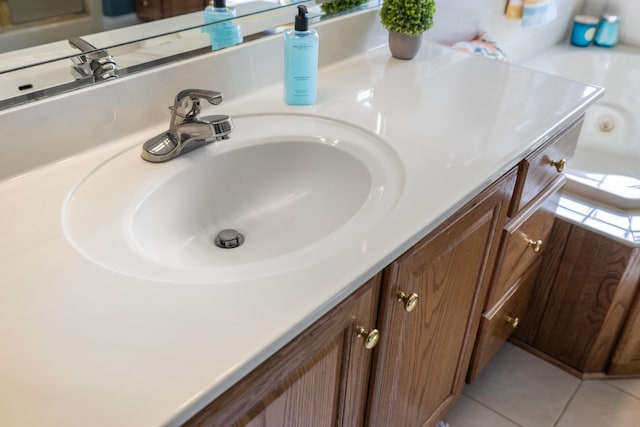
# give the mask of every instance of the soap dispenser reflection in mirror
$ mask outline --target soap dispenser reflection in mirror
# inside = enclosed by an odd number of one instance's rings
[[[217,50],[239,44],[243,41],[242,35],[239,26],[234,24],[232,20],[236,15],[235,8],[230,8],[226,6],[226,0],[211,0],[209,4],[204,11],[204,20],[206,25],[202,28],[202,32],[208,33],[212,50]]]

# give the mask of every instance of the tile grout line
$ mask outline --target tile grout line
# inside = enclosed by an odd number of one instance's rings
[[[573,401],[575,397],[582,385],[584,381],[585,380],[580,380],[567,402],[564,406],[558,417],[551,427],[556,427],[562,418],[565,414],[568,408]]]
[[[505,415],[488,406],[482,402],[477,400],[471,396],[468,395],[463,392],[462,394],[464,395],[471,400],[479,404],[492,412],[497,415],[513,424],[518,427],[525,427],[511,419]]]
[[[637,396],[623,389],[618,387],[613,384],[609,383],[606,379],[601,379],[603,380],[598,380],[600,381],[608,386],[617,390],[635,399],[636,400],[640,400],[640,397]]]

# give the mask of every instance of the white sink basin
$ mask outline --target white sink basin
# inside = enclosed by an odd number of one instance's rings
[[[108,160],[85,177],[70,195],[64,209],[63,220],[67,236],[79,251],[95,262],[120,273],[149,279],[191,282],[215,282],[254,278],[274,274],[314,262],[353,239],[358,239],[392,209],[399,197],[404,181],[403,169],[393,151],[377,137],[358,128],[335,121],[311,116],[278,114],[234,117],[235,129],[228,140],[215,143],[163,164],[150,164],[140,159],[139,154],[142,142]],[[241,246],[231,249],[218,248],[214,243],[215,237],[222,229],[235,229],[246,238]]]

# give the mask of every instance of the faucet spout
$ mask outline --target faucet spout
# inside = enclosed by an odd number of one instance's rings
[[[188,89],[179,92],[174,99],[174,104],[170,109],[172,113],[169,130],[145,142],[141,155],[144,160],[157,163],[166,161],[215,141],[226,140],[233,129],[233,123],[228,115],[216,115],[200,117],[201,107],[200,99],[204,99],[213,105],[218,105],[223,101],[222,93],[214,91],[199,89]]]

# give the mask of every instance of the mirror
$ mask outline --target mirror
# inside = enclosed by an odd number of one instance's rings
[[[96,24],[101,29],[103,20],[109,23],[109,16],[102,16],[102,4],[107,4],[107,0],[41,0],[30,2],[29,8],[25,7],[24,0],[0,0],[0,109],[7,108],[144,70],[174,61],[208,53],[212,50],[209,34],[212,25],[234,25],[239,27],[244,42],[281,31],[292,23],[297,3],[307,5],[311,22],[380,5],[379,1],[353,0],[345,2],[350,6],[359,3],[365,3],[329,16],[322,11],[320,2],[312,0],[227,0],[227,6],[235,8],[236,17],[226,18],[205,27],[203,4],[209,0],[136,0],[138,13],[127,14],[133,24],[104,31],[90,32]],[[82,36],[72,47],[69,42],[70,34]],[[26,40],[36,40],[36,45],[32,46]],[[139,17],[159,19],[143,21]],[[96,18],[91,10],[100,12]],[[142,14],[140,8],[148,7]],[[121,0],[128,3],[134,0]]]

